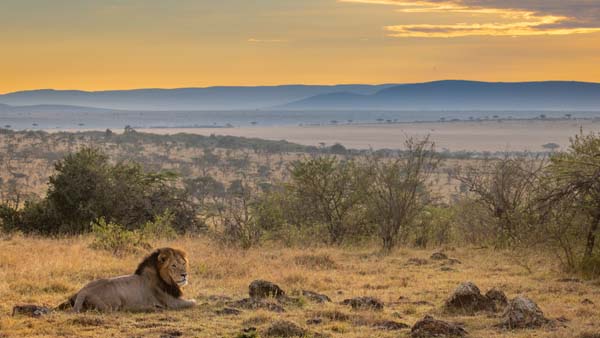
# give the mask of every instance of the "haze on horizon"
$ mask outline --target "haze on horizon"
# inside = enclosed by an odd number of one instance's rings
[[[99,90],[104,89],[198,87],[225,85],[326,84],[353,83],[402,83],[449,79],[466,79],[491,81],[575,80],[600,83],[600,3],[587,0],[329,0],[262,0],[251,2],[242,0],[208,1],[113,0],[97,1],[63,0],[4,0],[0,5],[0,75],[0,93],[41,88]]]

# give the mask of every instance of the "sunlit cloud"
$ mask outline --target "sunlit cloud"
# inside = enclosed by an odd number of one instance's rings
[[[496,0],[432,0],[420,1],[398,0],[337,0],[341,2],[387,5],[394,6],[396,11],[403,13],[452,13],[480,14],[476,18],[479,22],[444,24],[398,24],[384,27],[391,37],[442,38],[449,38],[471,36],[516,36],[565,35],[600,32],[600,4],[592,5],[587,0],[548,0],[541,2],[537,0],[504,1]],[[502,18],[502,22],[497,21]]]

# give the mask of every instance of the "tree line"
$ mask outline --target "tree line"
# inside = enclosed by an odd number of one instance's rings
[[[265,173],[259,181],[241,172],[240,178],[225,183],[209,175],[182,178],[171,172],[149,172],[134,162],[112,163],[103,152],[95,148],[85,148],[56,162],[54,174],[50,177],[47,194],[41,199],[27,201],[21,205],[5,201],[0,207],[0,225],[6,233],[17,231],[42,235],[67,235],[101,231],[137,231],[158,220],[179,233],[204,233],[227,245],[249,248],[267,241],[276,241],[289,245],[321,244],[326,245],[353,245],[378,242],[384,254],[399,246],[484,245],[505,249],[538,247],[555,251],[566,268],[592,275],[600,274],[600,150],[600,137],[593,133],[573,136],[569,149],[546,156],[509,156],[479,160],[454,170],[451,175],[460,182],[461,195],[451,201],[443,201],[435,192],[432,174],[439,168],[442,158],[429,139],[409,139],[401,152],[372,152],[355,156],[315,153],[290,163],[286,178],[265,180]]]

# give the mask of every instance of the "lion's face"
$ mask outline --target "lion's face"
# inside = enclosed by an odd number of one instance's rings
[[[188,260],[184,251],[170,248],[166,248],[164,249],[160,249],[160,253],[158,257],[159,266],[158,268],[161,278],[166,282],[172,285],[176,285],[180,287],[185,286],[188,282]]]

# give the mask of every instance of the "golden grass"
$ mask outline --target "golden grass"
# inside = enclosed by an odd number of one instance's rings
[[[41,318],[10,317],[12,306],[21,303],[57,305],[83,285],[93,279],[132,273],[142,255],[132,255],[121,258],[89,248],[90,238],[41,239],[16,236],[0,242],[0,337],[125,337],[173,335],[188,337],[235,337],[244,327],[253,326],[261,331],[279,319],[290,320],[309,330],[337,337],[408,337],[410,330],[386,331],[372,327],[376,321],[393,320],[411,325],[428,313],[445,320],[464,323],[472,337],[575,337],[583,332],[600,332],[600,285],[596,282],[560,282],[556,280],[565,277],[554,264],[551,255],[543,254],[527,256],[531,273],[507,254],[489,250],[466,249],[446,250],[450,257],[459,259],[463,263],[452,267],[456,271],[440,271],[441,263],[432,261],[425,265],[406,264],[409,258],[428,258],[432,250],[401,249],[388,256],[379,256],[375,248],[355,249],[309,248],[260,248],[244,251],[220,247],[203,238],[184,238],[157,244],[179,247],[189,251],[191,262],[191,283],[186,289],[186,297],[195,298],[199,305],[193,309],[152,313],[75,314],[68,312],[57,312]],[[549,318],[565,317],[569,320],[566,328],[516,331],[503,331],[492,327],[500,320],[486,314],[471,317],[444,315],[440,309],[444,300],[458,283],[467,280],[475,282],[483,291],[495,287],[503,289],[510,298],[523,293],[536,301]],[[317,304],[304,299],[300,305],[288,305],[283,314],[245,310],[238,316],[217,315],[216,311],[223,308],[223,302],[208,296],[228,296],[238,300],[247,296],[248,284],[255,279],[266,279],[279,284],[288,294],[295,295],[306,289],[326,294],[332,298],[333,303]],[[384,312],[354,311],[338,302],[353,296],[374,296],[385,302]],[[323,321],[318,325],[307,325],[306,320],[319,316]],[[592,300],[596,305],[581,304],[584,298]],[[415,304],[418,300],[433,304]]]

